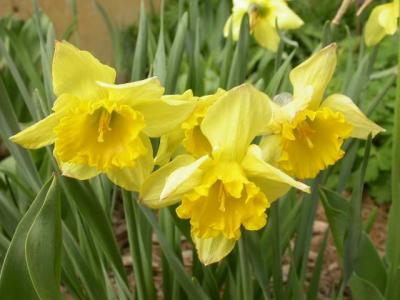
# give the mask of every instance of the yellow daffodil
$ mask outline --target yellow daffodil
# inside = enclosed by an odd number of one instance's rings
[[[159,208],[181,202],[176,212],[180,218],[190,220],[192,237],[201,261],[207,265],[220,260],[230,252],[239,238],[242,225],[246,230],[257,230],[265,226],[267,218],[266,210],[274,200],[286,193],[291,186],[308,191],[307,186],[293,179],[281,171],[262,160],[262,150],[256,145],[251,143],[256,136],[260,134],[265,127],[265,122],[271,118],[271,109],[268,97],[250,85],[242,85],[222,94],[209,108],[199,126],[202,136],[210,146],[209,152],[197,158],[187,154],[177,156],[174,160],[152,173],[142,186],[140,200],[150,207]]]
[[[372,11],[366,24],[364,34],[365,42],[367,46],[373,46],[377,44],[387,35],[393,35],[397,31],[399,14],[399,0],[394,0],[392,2],[376,6]]]
[[[10,138],[14,142],[31,149],[39,148],[54,143],[54,155],[59,165],[63,175],[83,180],[104,173],[115,183],[129,190],[138,190],[143,180],[153,169],[152,147],[148,137],[157,137],[174,128],[188,116],[194,107],[191,103],[172,96],[163,96],[164,89],[156,77],[128,84],[114,84],[116,73],[114,69],[101,63],[88,52],[79,50],[67,42],[56,42],[52,68],[54,93],[58,97],[54,104],[52,114]]]
[[[263,150],[264,159],[281,168],[289,174],[298,178],[313,178],[322,170],[333,164],[345,154],[341,148],[344,139],[351,137],[366,139],[370,133],[374,136],[384,130],[366,117],[352,101],[349,97],[341,94],[334,94],[329,96],[323,101],[325,90],[333,75],[336,65],[336,44],[331,44],[315,54],[291,71],[290,80],[293,86],[293,96],[279,95],[272,104],[274,115],[273,119],[268,125],[269,134],[264,137],[260,145]]]
[[[201,131],[200,125],[208,110],[225,92],[223,89],[218,89],[215,94],[198,97],[194,97],[191,90],[187,91],[181,96],[183,100],[191,101],[195,104],[195,109],[179,127],[172,131],[162,136],[161,135],[159,148],[155,160],[156,164],[162,165],[168,162],[170,158],[186,151],[195,157],[198,157],[211,152],[211,146],[206,138]]]
[[[248,12],[251,33],[259,44],[263,47],[275,52],[277,51],[280,39],[276,27],[277,23],[280,30],[287,30],[296,29],[302,26],[303,22],[288,6],[285,0],[233,0],[233,5],[232,14],[227,21],[224,28],[224,33],[225,37],[229,36],[231,31],[233,40],[238,40],[239,36],[241,23],[244,15]]]

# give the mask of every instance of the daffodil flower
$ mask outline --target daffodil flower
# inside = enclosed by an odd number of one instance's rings
[[[265,127],[265,122],[271,118],[271,110],[268,97],[251,86],[246,84],[235,88],[222,94],[208,110],[201,123],[199,129],[210,144],[210,152],[197,158],[187,154],[181,155],[151,174],[142,187],[139,199],[150,208],[159,208],[181,202],[176,211],[179,217],[190,220],[192,237],[201,260],[205,265],[219,261],[231,251],[241,234],[241,227],[250,230],[257,230],[266,225],[267,218],[266,211],[273,201],[285,193],[293,186],[304,191],[308,191],[308,186],[296,181],[278,169],[265,162],[262,158],[262,150],[256,145],[251,143],[256,136],[260,134]]]
[[[162,165],[168,162],[173,157],[184,152],[188,152],[195,157],[198,157],[211,152],[211,146],[207,139],[201,131],[200,125],[208,110],[225,92],[223,89],[218,89],[216,93],[200,97],[194,97],[190,89],[183,94],[181,96],[183,100],[192,101],[195,106],[195,108],[189,116],[174,130],[162,136],[161,135],[159,148],[155,160],[156,164]]]
[[[399,0],[394,0],[394,1],[376,6],[372,11],[366,24],[364,34],[365,42],[367,46],[373,46],[377,44],[387,35],[393,35],[397,31],[399,14]]]
[[[114,69],[101,63],[88,52],[79,50],[67,42],[56,42],[52,68],[54,94],[57,96],[51,115],[9,138],[26,148],[34,149],[49,145],[54,143],[54,155],[64,176],[85,180],[104,172],[112,182],[128,190],[138,190],[143,181],[153,169],[152,148],[148,137],[157,137],[174,128],[188,116],[194,107],[191,103],[172,96],[163,96],[164,89],[156,77],[136,82],[123,84],[114,84],[116,73]]]
[[[353,102],[349,97],[341,94],[335,94],[328,96],[323,102],[325,90],[333,75],[336,65],[336,44],[331,44],[315,54],[290,72],[290,81],[293,86],[293,96],[287,94],[279,95],[272,104],[274,115],[273,120],[267,125],[269,134],[263,137],[260,146],[263,150],[263,156],[265,160],[280,167],[290,175],[302,179],[315,177],[320,171],[333,164],[345,154],[341,148],[345,139],[350,137],[366,139],[369,134],[375,135],[385,130],[366,117]]]
[[[229,36],[231,31],[233,40],[238,40],[239,36],[241,23],[243,18],[247,12],[249,16],[250,30],[255,39],[261,46],[270,50],[276,52],[278,48],[280,39],[276,27],[277,23],[280,30],[289,30],[296,29],[302,26],[303,22],[288,6],[285,0],[233,0],[233,5],[232,14],[227,21],[224,28],[224,33],[225,37]]]

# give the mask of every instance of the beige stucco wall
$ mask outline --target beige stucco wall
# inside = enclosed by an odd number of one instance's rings
[[[100,14],[95,5],[94,0],[76,0],[78,12],[78,34],[73,37],[73,40],[79,41],[80,47],[92,52],[103,61],[109,63],[111,60],[111,41],[105,24]],[[112,19],[114,25],[121,27],[126,26],[135,22],[138,20],[140,5],[140,0],[97,0],[104,8]],[[72,13],[69,4],[69,0],[39,0],[40,6],[49,17],[53,21],[58,38],[60,38],[65,30],[71,22],[72,18]],[[0,0],[0,16],[12,13],[19,18],[28,18],[32,13],[32,4],[31,0]],[[154,7],[157,10],[159,6],[159,0],[146,0],[145,2],[148,8]]]

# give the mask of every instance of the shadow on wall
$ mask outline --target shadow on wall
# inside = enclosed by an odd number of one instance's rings
[[[95,4],[95,0],[76,0],[78,13],[78,33],[73,36],[72,40],[80,44],[80,48],[91,51],[97,57],[102,61],[106,63],[111,63],[111,39],[106,26]],[[121,28],[134,23],[138,20],[140,8],[140,0],[96,0],[107,12],[111,18],[114,25]],[[72,20],[72,12],[69,4],[70,0],[38,0],[41,8],[50,18],[54,24],[58,39],[60,38]],[[25,19],[30,17],[33,11],[31,0],[0,0],[0,17],[12,13],[19,18]],[[160,0],[145,0],[147,7],[153,6],[156,10],[159,8]]]

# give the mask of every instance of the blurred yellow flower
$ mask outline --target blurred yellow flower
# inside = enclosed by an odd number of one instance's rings
[[[392,35],[396,32],[398,27],[399,9],[399,0],[395,0],[390,3],[382,4],[375,7],[372,11],[366,24],[364,34],[365,42],[367,46],[373,46],[377,44],[387,35]]]
[[[67,42],[57,42],[52,67],[54,92],[57,97],[53,107],[53,113],[47,117],[10,138],[14,142],[31,149],[39,148],[54,143],[54,155],[59,165],[63,175],[83,180],[104,173],[115,183],[129,190],[138,190],[143,181],[153,169],[152,147],[148,137],[157,137],[174,128],[190,114],[194,107],[191,103],[172,96],[163,96],[164,89],[156,77],[136,82],[118,85],[114,84],[116,73],[114,69],[101,63],[88,52],[79,50]]]
[[[202,263],[209,264],[220,260],[232,250],[236,242],[240,237],[241,226],[248,230],[257,230],[266,225],[266,210],[274,200],[286,193],[291,186],[308,192],[308,186],[296,181],[278,169],[263,161],[261,149],[256,145],[251,143],[256,136],[262,133],[265,122],[271,118],[271,110],[268,97],[250,85],[242,85],[224,93],[210,106],[201,123],[195,122],[202,134],[202,138],[206,139],[210,148],[202,157],[196,158],[187,154],[177,156],[174,160],[152,173],[142,186],[140,200],[150,207],[158,208],[180,202],[177,213],[180,218],[190,219],[192,237]]]
[[[224,33],[225,37],[229,36],[231,31],[233,40],[238,40],[239,36],[241,23],[244,15],[248,12],[251,33],[259,44],[263,47],[275,52],[277,51],[280,39],[276,27],[277,23],[280,30],[287,30],[296,29],[302,26],[303,22],[288,6],[285,0],[233,0],[233,5],[232,14],[227,21],[224,28]]]
[[[302,179],[315,177],[320,171],[333,164],[345,154],[341,148],[344,139],[351,137],[366,139],[369,134],[375,135],[385,130],[366,117],[352,101],[349,97],[341,94],[332,94],[323,101],[325,90],[333,75],[336,65],[336,44],[331,44],[315,54],[291,71],[290,80],[293,86],[293,96],[279,95],[272,104],[274,117],[267,127],[268,134],[263,137],[260,146],[263,150],[263,156],[265,160],[280,167],[290,175]]]

